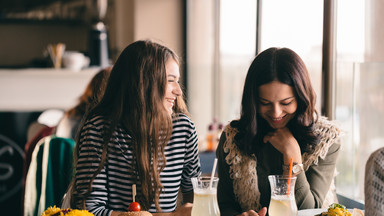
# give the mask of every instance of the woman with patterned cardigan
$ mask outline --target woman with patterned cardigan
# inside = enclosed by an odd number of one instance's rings
[[[270,48],[259,54],[251,64],[245,82],[242,99],[240,119],[231,121],[224,129],[217,151],[219,175],[218,196],[219,207],[223,215],[266,215],[266,208],[269,204],[271,195],[268,175],[288,174],[290,161],[292,157],[294,167],[292,175],[297,177],[295,185],[295,196],[298,209],[317,208],[327,207],[336,200],[333,181],[335,173],[336,162],[340,147],[338,141],[342,131],[334,124],[318,114],[315,108],[316,95],[312,87],[308,72],[302,59],[293,51],[287,48]]]

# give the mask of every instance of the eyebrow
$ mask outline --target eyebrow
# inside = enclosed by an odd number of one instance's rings
[[[281,100],[280,99],[280,103],[282,101],[285,101],[296,97],[292,96]],[[259,100],[263,100],[268,102],[272,102],[268,100],[263,98],[259,97]]]

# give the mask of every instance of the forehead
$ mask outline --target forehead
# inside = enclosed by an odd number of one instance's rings
[[[173,59],[171,58],[166,61],[166,66],[165,64],[167,76],[170,75],[172,75],[178,77],[180,76],[179,67],[178,63]]]
[[[294,91],[292,86],[282,83],[278,81],[274,81],[260,86],[259,89],[259,97],[270,101],[277,101],[289,98],[290,97],[295,96]]]

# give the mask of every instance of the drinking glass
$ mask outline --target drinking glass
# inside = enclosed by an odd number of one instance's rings
[[[194,200],[192,210],[192,216],[220,216],[220,212],[217,201],[217,187],[219,178],[215,177],[212,178],[208,176],[201,176],[197,177],[191,178],[193,186],[194,192]]]
[[[288,176],[280,175],[269,175],[268,178],[270,183],[271,191],[271,199],[268,211],[269,211],[269,216],[297,216],[297,207],[294,192],[296,177],[289,178]]]

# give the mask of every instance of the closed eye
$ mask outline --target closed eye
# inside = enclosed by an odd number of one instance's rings
[[[281,101],[280,102],[281,105],[283,106],[287,106],[291,104],[292,104],[293,100],[294,102],[295,100],[296,99],[288,98],[286,99],[285,99]],[[259,99],[259,101],[258,101],[260,105],[264,106],[268,106],[272,104],[272,102],[270,102],[267,100],[263,99]],[[292,99],[289,101],[287,100]]]
[[[293,101],[294,100],[291,101],[287,103],[280,103],[284,106],[287,106],[291,104]]]
[[[272,103],[268,103],[260,101],[259,100],[260,105],[265,106],[267,106],[271,104]]]
[[[168,82],[179,82],[179,79],[175,76],[171,74],[167,76]]]

